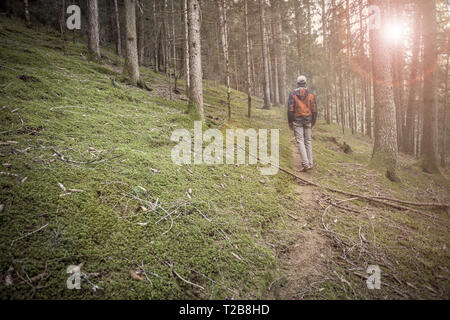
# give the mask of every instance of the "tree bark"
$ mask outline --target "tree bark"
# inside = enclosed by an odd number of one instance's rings
[[[31,28],[31,23],[29,9],[29,4],[28,0],[24,0],[24,14],[27,28]]]
[[[99,31],[98,8],[98,4],[97,0],[87,0],[88,8],[88,56],[95,59],[99,60],[101,59],[99,39]]]
[[[156,1],[153,1],[153,36],[154,46],[153,50],[154,66],[154,71],[155,73],[159,72],[159,29],[160,24],[156,17]],[[187,33],[187,28],[186,31]]]
[[[174,86],[174,90],[175,94],[178,91],[177,86],[177,62],[176,47],[176,43],[175,22],[175,17],[174,4],[174,0],[171,0],[171,9],[172,29],[172,54],[173,68]]]
[[[299,60],[302,61],[303,56],[302,47],[302,38],[300,26],[301,18],[300,9],[300,4],[298,0],[294,0],[293,2],[295,6],[294,10],[295,16],[295,20],[296,40],[297,52]],[[301,63],[300,64],[302,67]]]
[[[125,62],[123,70],[124,76],[130,80],[133,85],[140,85],[140,74],[139,69],[137,48],[136,25],[136,0],[124,0],[125,6],[125,20],[126,42],[126,53]]]
[[[366,135],[372,138],[372,82],[370,79],[366,81],[367,85],[366,86],[366,96],[365,113],[365,117]]]
[[[190,84],[189,103],[188,110],[194,119],[200,119],[204,122],[203,97],[202,75],[201,54],[201,42],[200,31],[201,27],[200,18],[200,6],[198,0],[188,0],[188,18],[189,52]]]
[[[279,100],[280,104],[285,105],[287,100],[286,99],[287,92],[286,85],[286,57],[284,37],[282,25],[282,21],[281,4],[276,0],[276,16],[275,29],[276,33],[275,46],[278,50],[276,53],[277,73],[278,81]]]
[[[442,134],[441,155],[441,167],[446,167],[446,154],[447,144],[446,140],[447,136],[447,123],[448,93],[449,88],[448,87],[449,63],[449,54],[450,56],[449,50],[448,52],[449,47],[447,47],[447,52],[446,67],[444,75],[445,77],[445,85],[443,109],[442,122],[443,120]]]
[[[227,12],[227,8],[225,0],[217,0],[217,2],[219,13],[220,32],[221,36],[222,50],[225,62],[226,81],[227,93],[227,101],[228,119],[231,119],[231,98],[230,77],[230,73],[229,48],[228,35]]]
[[[415,9],[413,34],[412,57],[410,68],[410,75],[409,94],[406,113],[406,123],[403,134],[403,151],[408,154],[414,154],[415,149],[414,144],[414,135],[417,112],[417,94],[419,78],[418,77],[419,57],[420,53],[421,33],[421,19],[422,15],[421,6],[417,0],[416,2]]]
[[[263,65],[263,69],[264,79],[263,84],[264,104],[263,109],[270,109],[271,105],[270,96],[270,89],[269,84],[270,86],[268,59],[266,39],[265,16],[265,11],[264,7],[265,3],[263,0],[259,0],[260,26],[261,45]]]
[[[271,62],[271,69],[270,67],[271,72],[272,86],[271,84],[272,92],[272,97],[271,101],[275,103],[280,103],[280,99],[278,75],[279,58],[280,58],[279,48],[276,48],[278,41],[279,36],[278,29],[275,25],[275,21],[277,14],[278,8],[277,4],[271,1],[272,13],[270,17],[271,23],[271,30],[270,53],[270,57],[269,61]]]
[[[64,39],[65,23],[65,15],[66,9],[65,0],[61,0],[60,7],[59,23],[60,29],[60,33],[62,38]]]
[[[370,0],[368,4],[380,7],[380,28],[372,28],[370,31],[370,44],[372,55],[372,66],[374,82],[374,97],[375,127],[374,134],[375,138],[372,158],[372,162],[376,167],[384,169],[387,178],[393,181],[398,181],[397,170],[397,163],[398,153],[396,128],[395,105],[393,99],[392,80],[389,47],[385,40],[383,32],[386,23],[388,12],[386,3],[382,0]]]
[[[437,80],[438,66],[437,45],[436,0],[428,0],[422,2],[423,8],[423,24],[422,24],[424,40],[424,74],[423,105],[423,126],[421,162],[422,169],[426,172],[431,173],[435,173],[439,172],[437,150],[437,132],[438,128],[437,113]]]
[[[142,0],[138,1],[137,0],[137,4],[139,15],[139,21],[138,42],[138,59],[139,65],[143,65],[144,61],[145,49],[145,8]]]
[[[186,84],[186,93],[187,97],[189,95],[190,79],[189,58],[189,48],[188,29],[188,25],[187,4],[187,0],[183,0],[184,6],[184,18],[185,44],[184,48],[185,56],[185,64]]]
[[[329,76],[328,57],[327,30],[326,13],[325,4],[325,0],[321,0],[322,18],[322,25],[323,43],[323,47],[324,51],[323,55],[324,59],[323,60],[323,64],[325,68],[324,81],[325,89],[324,87],[325,95],[325,106],[324,110],[325,114],[325,118],[328,125],[331,121],[330,117],[329,102]]]
[[[120,56],[122,55],[121,33],[120,28],[120,18],[118,5],[117,0],[114,0],[114,4],[115,20],[116,41],[115,45],[116,50],[116,54]]]
[[[252,85],[251,76],[250,50],[249,41],[249,36],[248,15],[248,0],[244,0],[244,5],[245,25],[246,47],[246,63],[247,79],[246,83],[248,108],[248,117],[251,118],[251,89]]]

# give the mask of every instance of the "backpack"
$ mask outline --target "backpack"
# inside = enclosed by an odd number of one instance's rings
[[[288,114],[290,121],[294,119],[299,116],[311,116],[314,109],[315,99],[313,94],[309,92],[308,88],[299,88],[294,91],[292,95],[292,101],[289,107]]]

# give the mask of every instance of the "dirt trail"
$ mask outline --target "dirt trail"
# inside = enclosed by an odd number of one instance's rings
[[[287,251],[279,257],[285,276],[276,280],[272,287],[273,298],[278,299],[302,299],[311,291],[315,289],[321,289],[315,287],[315,283],[319,283],[323,281],[323,276],[326,271],[326,267],[327,257],[331,256],[331,248],[324,236],[319,233],[318,229],[314,226],[312,212],[320,210],[316,201],[316,196],[320,195],[316,187],[305,185],[298,185],[297,193],[300,201],[301,211],[297,213],[301,221],[292,222],[292,228],[298,229],[296,236],[293,240]],[[294,163],[294,167],[297,173],[309,178],[314,175],[313,171],[305,173],[300,173],[301,165],[301,158],[295,140],[292,140],[292,148]]]

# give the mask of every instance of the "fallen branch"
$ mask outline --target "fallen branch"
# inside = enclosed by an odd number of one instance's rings
[[[11,241],[11,246],[13,246],[16,241],[20,240],[29,236],[40,231],[48,226],[48,223],[44,225],[38,229],[27,234]]]
[[[297,175],[292,172],[272,163],[268,163],[263,161],[258,157],[253,155],[246,150],[246,148],[242,148],[238,143],[237,147],[245,151],[251,156],[255,158],[262,163],[270,165],[279,170],[296,178],[305,184],[328,190],[329,191],[338,193],[353,197],[361,198],[370,201],[379,203],[393,207],[399,209],[408,210],[419,213],[423,214],[422,212],[411,208],[391,203],[386,201],[389,201],[406,204],[417,206],[431,206],[439,208],[450,208],[450,204],[442,203],[422,203],[405,201],[393,198],[384,197],[376,196],[368,196],[354,193],[333,188],[315,183],[307,179],[301,177]]]
[[[184,282],[189,284],[202,290],[203,292],[205,289],[205,288],[201,286],[191,282],[185,279],[174,270],[173,264],[170,264],[166,262],[166,263],[171,269],[172,273],[178,277],[178,278]]]

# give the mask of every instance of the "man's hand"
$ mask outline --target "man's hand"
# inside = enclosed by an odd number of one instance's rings
[[[289,125],[289,127],[292,131],[293,129],[293,122],[290,122]]]

